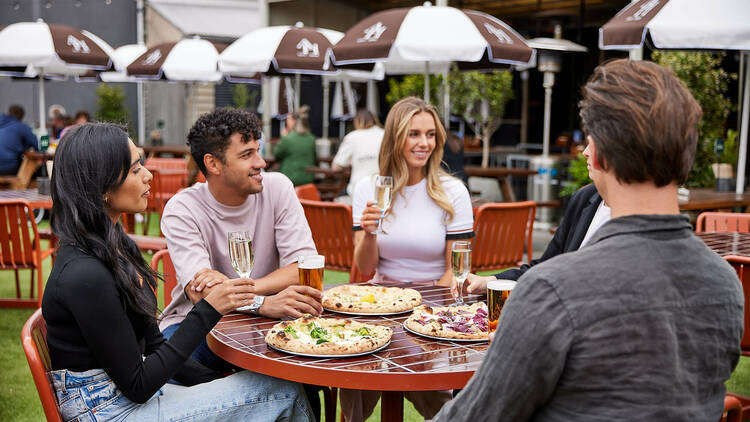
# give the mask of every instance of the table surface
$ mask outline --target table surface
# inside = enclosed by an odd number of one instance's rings
[[[538,174],[538,170],[531,170],[523,168],[495,167],[488,167],[484,168],[479,166],[465,166],[464,169],[468,176],[487,177],[525,176],[529,176]]]
[[[52,198],[48,195],[42,195],[38,193],[37,189],[24,189],[20,190],[0,190],[0,199],[22,199],[28,201],[32,208],[37,208],[52,209]]]
[[[740,194],[733,192],[717,192],[711,188],[692,188],[690,192],[688,199],[679,201],[680,210],[686,211],[691,210],[705,210],[728,209],[739,207],[746,207],[750,206],[750,194],[746,193]]]
[[[722,232],[705,232],[696,234],[706,245],[721,256],[732,255],[736,255],[750,257],[750,233]]]
[[[441,390],[462,388],[480,365],[488,347],[486,342],[460,342],[425,338],[406,331],[402,325],[410,313],[392,316],[357,317],[342,315],[325,311],[323,317],[350,318],[364,322],[386,325],[393,329],[392,341],[385,349],[379,352],[359,357],[345,358],[312,358],[295,356],[269,348],[264,341],[266,333],[278,320],[237,313],[228,314],[219,322],[207,337],[208,345],[216,354],[235,365],[272,376],[303,383],[342,388],[388,391]],[[423,303],[431,305],[446,305],[454,302],[448,288],[434,286],[412,286],[422,293]],[[466,298],[467,303],[476,302],[481,296],[472,295]]]

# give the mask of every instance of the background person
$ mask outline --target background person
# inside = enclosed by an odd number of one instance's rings
[[[294,186],[310,183],[314,181],[314,175],[304,170],[308,167],[316,166],[315,137],[310,133],[309,122],[309,106],[304,105],[293,113],[294,125],[294,130],[282,137],[279,143],[273,150],[274,157],[280,164],[280,172],[286,175],[292,182]]]
[[[346,189],[347,197],[337,197],[338,202],[351,203],[357,183],[364,178],[379,173],[378,157],[384,133],[376,115],[365,109],[359,109],[353,120],[354,130],[345,136],[332,162],[332,170],[342,170],[347,167],[351,167],[350,179]]]
[[[385,234],[376,232],[380,213],[373,201],[374,190],[371,178],[365,178],[358,183],[355,192],[353,211],[355,235],[355,263],[364,275],[376,271],[375,282],[393,280],[432,283],[448,286],[453,278],[450,264],[452,243],[457,239],[467,239],[473,236],[473,223],[472,208],[468,192],[462,182],[448,175],[440,166],[445,138],[445,132],[434,108],[421,99],[410,97],[395,103],[387,116],[383,140],[379,156],[379,174],[393,176],[392,205],[383,222]],[[341,389],[342,412],[348,421],[362,421],[370,415],[379,397],[379,392]],[[427,419],[431,418],[452,395],[447,391],[405,392],[405,397],[414,403],[416,409]]]
[[[38,142],[30,127],[22,121],[25,113],[24,109],[19,105],[11,105],[6,114],[0,115],[0,175],[16,175],[23,159],[23,152],[30,149],[38,150]]]
[[[612,219],[603,225],[582,249],[555,257],[530,269],[521,278],[506,303],[487,355],[463,391],[440,411],[437,421],[513,420],[558,421],[572,420],[711,421],[721,418],[726,390],[725,383],[740,358],[744,300],[741,286],[732,267],[694,235],[687,217],[680,215],[676,188],[688,178],[695,156],[701,110],[692,95],[670,70],[649,62],[620,59],[598,66],[584,87],[580,113],[588,142],[585,152],[589,174],[605,202],[610,206]]]
[[[57,151],[52,180],[53,215],[51,224],[60,246],[43,297],[42,310],[47,326],[47,341],[53,370],[50,374],[63,420],[186,420],[199,415],[208,420],[309,420],[310,416],[300,385],[245,371],[225,377],[192,360],[189,355],[224,314],[252,302],[252,280],[235,280],[222,283],[192,307],[180,328],[168,342],[158,330],[156,318],[156,275],[144,261],[138,248],[117,221],[122,212],[132,213],[145,211],[152,175],[143,165],[137,149],[124,130],[112,124],[87,124],[73,128]],[[165,384],[171,377],[190,387]]]

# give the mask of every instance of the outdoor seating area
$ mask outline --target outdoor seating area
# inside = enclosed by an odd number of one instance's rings
[[[0,421],[155,420],[217,420],[363,422],[583,420],[650,420],[750,421],[750,200],[747,159],[750,118],[750,6],[745,1],[655,0],[434,0],[430,1],[194,0],[79,1],[29,0],[0,5],[0,210]]]

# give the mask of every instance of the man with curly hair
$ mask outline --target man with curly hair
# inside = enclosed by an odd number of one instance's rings
[[[227,244],[227,233],[233,231],[248,231],[253,241],[254,263],[251,278],[254,282],[256,298],[251,312],[272,318],[299,317],[305,313],[316,315],[321,313],[320,292],[310,287],[298,285],[297,257],[317,253],[302,207],[289,179],[281,173],[261,173],[266,164],[260,154],[261,124],[254,114],[238,110],[221,108],[201,116],[190,130],[187,140],[192,156],[206,178],[206,183],[198,183],[180,192],[170,199],[164,210],[161,225],[177,275],[178,285],[171,293],[173,301],[162,312],[160,327],[167,338],[173,334],[194,303],[206,296],[212,287],[238,275],[232,267]],[[194,359],[216,370],[225,369],[227,364],[211,352],[204,341],[193,354]]]

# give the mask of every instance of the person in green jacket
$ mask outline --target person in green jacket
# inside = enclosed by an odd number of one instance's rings
[[[309,106],[304,105],[292,114],[294,121],[293,130],[287,134],[283,136],[273,152],[276,160],[280,163],[280,172],[289,177],[295,186],[313,182],[314,175],[305,171],[306,167],[316,166],[315,137],[310,133],[309,124]]]

